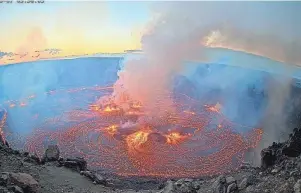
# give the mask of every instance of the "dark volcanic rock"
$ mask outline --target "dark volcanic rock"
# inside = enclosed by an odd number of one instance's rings
[[[4,149],[9,148],[9,144],[4,138],[1,134],[0,132],[0,149]]]
[[[9,148],[10,147],[8,142],[6,140],[5,142],[5,146]]]
[[[29,152],[23,152],[22,156],[23,155],[25,157],[27,157],[29,154]]]
[[[87,177],[88,178],[94,182],[98,184],[107,185],[107,180],[102,176],[101,175],[94,172],[88,171],[81,171],[80,174]]]
[[[3,146],[5,143],[5,141],[4,141],[2,136],[0,132],[0,146]]]
[[[2,186],[6,186],[8,182],[9,174],[6,172],[4,172],[0,174],[0,185]]]
[[[94,181],[98,184],[106,185],[107,183],[105,178],[100,175],[96,173],[94,175]]]
[[[280,163],[288,157],[298,157],[301,153],[301,129],[295,128],[293,132],[290,136],[288,140],[282,143],[276,143],[274,142],[270,147],[266,148],[261,151],[261,165],[263,169],[265,169],[274,165]]]
[[[301,129],[295,128],[293,132],[293,134],[291,134],[289,140],[288,139],[283,147],[282,153],[287,156],[290,157],[298,157],[301,153]]]
[[[80,174],[87,177],[92,180],[94,180],[94,174],[90,171],[81,171]]]
[[[40,164],[41,162],[40,158],[35,154],[33,155],[29,155],[24,158],[24,162],[32,163],[36,164]]]
[[[25,192],[34,193],[38,192],[39,190],[39,185],[37,181],[30,175],[25,173],[9,173],[9,184],[13,184],[18,186],[22,188]]]
[[[242,189],[244,189],[249,185],[253,184],[250,182],[250,178],[248,177],[244,177],[240,183],[239,182],[238,189],[244,190]]]
[[[35,161],[35,162],[40,163],[41,160],[40,159],[37,154],[34,154],[29,157]]]
[[[20,152],[17,150],[13,150],[13,154],[18,155],[20,155]]]
[[[7,189],[15,193],[24,193],[24,191],[22,190],[23,189],[18,186],[12,185],[14,186],[8,186]]]
[[[234,192],[237,188],[237,184],[235,183],[230,184],[227,188],[227,193],[229,193]]]
[[[0,186],[0,193],[9,193],[10,191],[5,187]]]
[[[81,158],[77,157],[78,158],[67,158],[65,162],[64,161],[64,165],[65,167],[73,169],[79,172],[82,171],[86,171],[87,169],[87,162],[83,159],[85,158]]]
[[[170,180],[166,182],[165,187],[159,192],[164,193],[197,193],[200,188],[201,188],[201,184],[202,184],[200,180],[195,180],[187,178],[183,178],[176,181],[175,182]]]
[[[60,155],[60,151],[57,145],[49,145],[45,152],[45,154],[43,158],[43,162],[56,161],[58,160]]]
[[[224,175],[222,175],[218,177],[215,181],[212,186],[212,188],[214,192],[215,193],[226,193],[227,188],[226,185],[226,179]]]
[[[301,193],[301,179],[299,180],[298,180],[294,186],[294,192],[297,193]]]

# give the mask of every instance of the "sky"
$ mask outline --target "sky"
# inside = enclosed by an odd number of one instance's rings
[[[125,1],[54,1],[46,0],[44,4],[0,4],[0,52],[9,52],[18,53],[20,60],[33,58],[48,57],[49,53],[41,51],[47,49],[59,49],[65,55],[79,55],[97,53],[118,53],[128,50],[141,49],[141,36],[150,23],[155,17],[157,13],[174,13],[179,13],[181,17],[186,16],[192,18],[200,23],[216,25],[218,23],[225,23],[231,27],[222,32],[227,35],[226,42],[224,37],[222,47],[232,48],[237,47],[245,51],[252,45],[252,53],[265,52],[269,55],[281,55],[282,50],[292,50],[299,51],[301,40],[301,2],[192,2],[188,3],[182,2],[174,3],[170,2],[136,1],[129,2]],[[210,33],[210,41],[215,38],[217,33]],[[22,53],[32,53],[30,57],[21,55]],[[179,25],[188,26],[185,23]],[[261,49],[254,44],[260,45]]]
[[[0,24],[1,28],[0,33],[0,50],[3,52],[15,52],[21,49],[28,49],[23,47],[33,47],[33,49],[52,48],[62,49],[71,53],[78,54],[101,52],[121,52],[128,49],[137,49],[140,45],[140,31],[150,17],[148,6],[149,2],[112,2],[98,1],[72,2],[68,1],[64,2],[56,1],[55,2],[45,1],[44,4],[25,5],[21,4],[0,5]]]

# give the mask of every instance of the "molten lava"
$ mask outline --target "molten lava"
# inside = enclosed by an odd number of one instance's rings
[[[131,108],[138,109],[142,108],[142,106],[141,102],[134,102],[131,106]]]
[[[101,110],[100,106],[98,105],[92,104],[94,105],[90,105],[90,110],[93,111],[97,112]]]
[[[139,150],[141,151],[142,149],[142,145],[147,142],[148,138],[148,137],[151,132],[149,129],[145,129],[147,130],[141,130],[127,136],[126,138],[126,142],[130,152],[132,151]]]
[[[251,131],[243,135],[233,131],[234,127],[245,127],[231,122],[221,113],[221,104],[202,106],[200,102],[183,95],[180,101],[175,100],[173,104],[173,111],[158,115],[156,109],[164,108],[164,99],[158,98],[154,112],[146,112],[144,108],[146,105],[139,102],[132,102],[125,93],[122,103],[118,107],[113,100],[108,100],[101,103],[97,101],[87,101],[87,107],[66,112],[47,119],[41,129],[35,131],[26,141],[25,150],[42,156],[44,152],[44,145],[53,142],[57,143],[64,157],[70,156],[85,157],[90,167],[94,169],[106,169],[120,175],[127,176],[137,175],[163,177],[192,177],[216,174],[236,169],[244,159],[244,154],[248,149],[256,146],[261,138],[263,130],[247,128]],[[44,94],[53,96],[57,93],[66,92],[71,93],[87,91],[103,93],[105,91],[111,91],[112,87],[96,87],[65,90],[48,91]],[[54,131],[47,129],[49,125],[58,129]],[[0,126],[0,132],[3,133],[3,119]],[[20,101],[14,101],[14,104],[20,104]],[[8,101],[7,106],[12,103]],[[188,111],[183,109],[194,109]]]
[[[213,106],[205,105],[205,108],[206,106],[208,110],[214,112],[219,113],[221,109],[221,105],[222,104],[218,103],[217,104]]]
[[[118,125],[112,125],[110,126],[105,128],[105,130],[108,134],[113,136],[114,135],[118,133]]]
[[[191,111],[188,111],[186,110],[182,112],[189,114],[194,115],[195,115],[195,112]]]
[[[108,105],[109,106],[106,106],[103,110],[103,112],[111,113],[112,112],[119,112],[120,110],[120,108],[116,107],[112,107]]]
[[[172,132],[167,135],[166,136],[166,141],[168,144],[175,145],[180,143],[184,141],[188,136],[182,135],[178,132]]]

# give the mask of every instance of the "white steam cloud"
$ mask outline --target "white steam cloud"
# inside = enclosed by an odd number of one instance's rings
[[[160,3],[159,2],[153,7],[154,19],[149,25],[141,40],[143,53],[141,57],[131,60],[125,61],[124,68],[119,75],[119,79],[116,83],[114,92],[115,102],[119,103],[125,91],[131,99],[140,101],[150,109],[155,110],[156,114],[160,114],[158,109],[153,109],[158,96],[165,100],[163,103],[169,105],[173,103],[166,94],[170,89],[171,83],[173,76],[181,71],[185,60],[193,60],[206,61],[207,59],[202,50],[206,47],[219,47],[252,53],[287,63],[292,64],[301,65],[301,37],[297,34],[301,34],[301,27],[294,22],[300,12],[294,12],[296,6],[285,2],[280,6],[279,2],[168,2]],[[274,140],[278,137],[281,130],[285,129],[285,121],[283,117],[283,109],[285,104],[285,100],[289,94],[290,89],[288,89],[291,79],[282,79],[281,86],[277,87],[273,84],[269,90],[269,105],[266,115],[267,118],[274,117],[263,123],[266,136],[270,136],[268,142]],[[290,74],[290,68],[288,65],[287,70]],[[276,125],[281,126],[281,128],[274,126]]]

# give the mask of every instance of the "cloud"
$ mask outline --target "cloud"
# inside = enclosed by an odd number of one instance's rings
[[[153,25],[160,26],[170,26],[169,29],[174,31],[164,31],[178,37],[180,32],[189,32],[194,34],[194,41],[199,42],[206,46],[227,48],[256,54],[280,61],[294,64],[301,65],[301,35],[301,25],[298,20],[301,16],[300,12],[297,10],[301,8],[301,3],[281,2],[188,2],[161,2],[154,5],[153,10],[155,21]]]
[[[301,41],[297,40],[293,42],[286,42],[276,37],[271,34],[269,35],[253,34],[248,31],[244,31],[239,29],[229,27],[227,28],[220,28],[212,31],[203,39],[202,43],[206,46],[210,47],[225,48],[254,54],[266,57],[275,60],[283,62],[290,64],[301,65],[301,57],[300,53],[301,49]]]
[[[8,54],[5,52],[1,52],[0,50],[0,59],[4,56]]]

